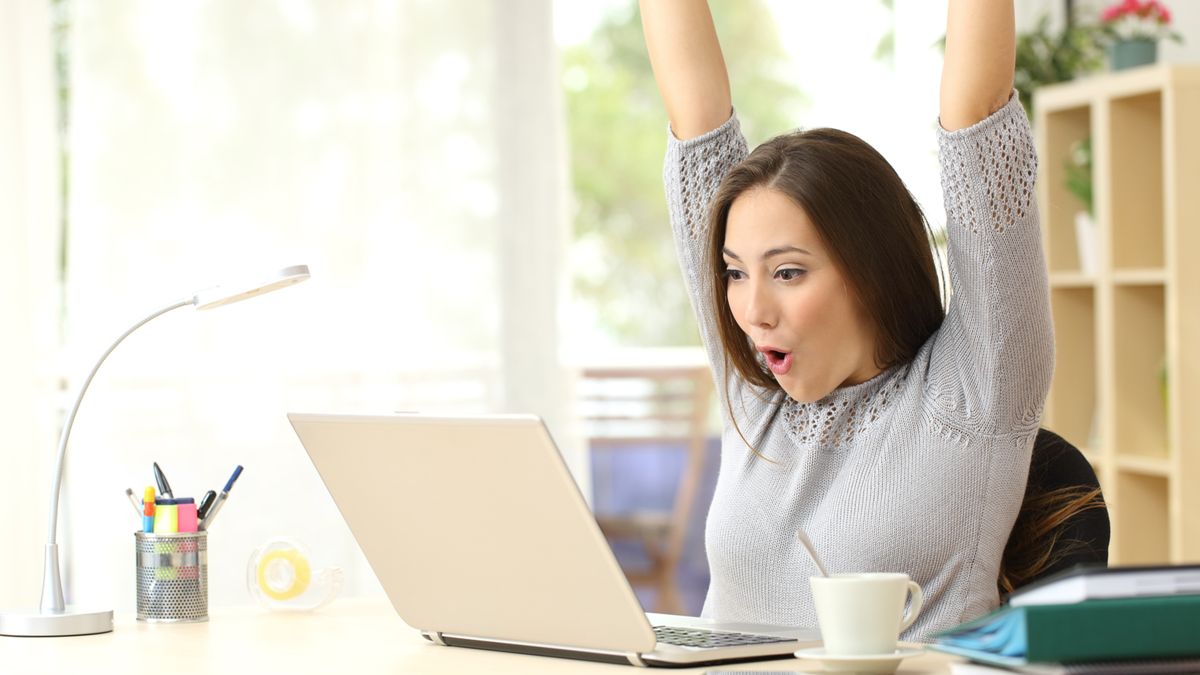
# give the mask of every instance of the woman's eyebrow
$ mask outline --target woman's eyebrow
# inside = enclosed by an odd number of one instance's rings
[[[783,254],[793,252],[808,255],[814,255],[809,251],[800,247],[790,246],[785,246],[773,248],[764,253],[762,257],[764,259]]]
[[[799,253],[807,255],[814,255],[809,251],[799,247],[789,245],[770,249],[763,254],[762,259],[767,259],[779,255],[787,253]],[[726,246],[722,251],[724,255],[740,262],[741,258],[728,248]]]

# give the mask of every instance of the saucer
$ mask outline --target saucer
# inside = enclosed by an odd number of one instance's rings
[[[924,653],[923,649],[900,648],[890,653],[866,655],[828,655],[823,648],[810,648],[796,651],[794,655],[798,658],[809,659],[821,661],[826,672],[888,673],[893,673],[904,658],[916,656]]]

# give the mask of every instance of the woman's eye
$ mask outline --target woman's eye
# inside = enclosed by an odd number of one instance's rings
[[[790,281],[795,280],[803,276],[806,272],[806,270],[797,268],[786,268],[776,271],[776,277],[784,281]]]
[[[723,273],[728,280],[733,281],[741,280],[745,278],[745,274],[740,270],[729,268]]]

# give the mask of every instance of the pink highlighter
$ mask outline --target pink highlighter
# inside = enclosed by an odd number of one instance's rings
[[[197,506],[191,498],[182,501],[178,505],[178,532],[198,532],[198,527]]]

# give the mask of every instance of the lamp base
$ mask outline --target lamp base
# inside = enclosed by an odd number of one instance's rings
[[[89,611],[68,608],[60,613],[43,613],[35,611],[8,611],[0,612],[0,635],[18,637],[52,637],[97,634],[113,631],[113,610]]]

